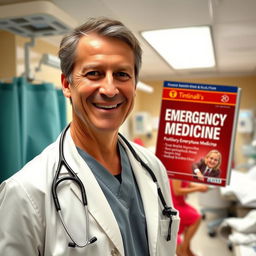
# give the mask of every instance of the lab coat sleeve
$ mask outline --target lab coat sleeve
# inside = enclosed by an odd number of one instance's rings
[[[34,256],[39,255],[43,255],[41,241],[44,241],[42,228],[43,226],[43,221],[40,215],[36,204],[26,191],[23,186],[13,179],[9,179],[1,184],[0,189],[0,255],[6,255],[25,256],[32,255]]]

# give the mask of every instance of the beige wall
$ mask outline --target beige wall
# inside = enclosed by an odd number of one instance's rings
[[[256,74],[255,76],[245,77],[247,76],[231,77],[217,77],[213,78],[181,79],[172,79],[175,81],[193,82],[200,83],[216,84],[225,85],[234,85],[242,88],[242,94],[241,98],[240,109],[251,109],[256,110]],[[138,91],[134,113],[137,111],[148,111],[154,117],[159,116],[161,104],[162,90],[163,81],[154,81],[156,82],[148,81],[143,81],[146,83],[154,87],[154,94],[148,94]],[[237,133],[234,152],[234,156],[235,164],[238,165],[248,160],[241,155],[241,147],[242,145],[250,142],[252,136],[246,135],[242,135]],[[157,130],[154,130],[151,138],[144,136],[140,136],[143,140],[146,146],[155,146],[157,138]]]
[[[0,30],[0,54],[1,58],[0,65],[0,78],[5,79],[10,78],[16,75],[16,55],[15,46],[16,42],[15,41],[15,37],[11,34],[7,32],[3,31]]]

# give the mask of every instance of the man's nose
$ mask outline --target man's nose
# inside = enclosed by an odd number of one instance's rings
[[[105,76],[105,78],[100,82],[102,82],[100,86],[99,92],[111,98],[118,94],[118,89],[116,85],[116,82],[112,74],[109,74]]]

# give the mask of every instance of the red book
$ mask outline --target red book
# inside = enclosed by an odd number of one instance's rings
[[[165,166],[169,177],[171,178],[219,186],[224,186],[229,183],[235,135],[236,131],[240,94],[241,89],[234,86],[228,86],[190,83],[165,81],[163,86],[162,101],[157,142],[156,153]]]

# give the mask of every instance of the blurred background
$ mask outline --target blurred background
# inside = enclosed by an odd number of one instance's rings
[[[6,147],[17,157],[10,160],[7,166],[12,166],[10,171],[2,170],[8,173],[2,176],[0,181],[15,171],[55,138],[60,131],[71,118],[69,102],[59,98],[61,85],[60,78],[59,60],[56,56],[61,38],[72,28],[84,22],[90,17],[103,16],[120,20],[134,32],[141,44],[143,51],[143,61],[139,81],[135,107],[129,118],[123,126],[122,131],[128,138],[137,142],[154,151],[156,144],[160,109],[161,105],[163,80],[239,86],[242,90],[237,132],[234,150],[233,169],[246,173],[255,166],[256,153],[256,115],[256,1],[252,0],[133,0],[126,1],[118,0],[74,0],[30,1],[0,0],[0,85],[2,97],[0,101],[1,115],[0,125],[3,129],[1,140],[2,147],[0,151],[1,155],[10,155]],[[42,93],[36,101],[40,103],[39,110],[43,107],[49,107],[49,102],[53,102],[57,110],[51,111],[54,121],[59,113],[58,122],[52,123],[50,135],[40,148],[36,148],[34,153],[30,153],[31,145],[38,144],[38,138],[41,134],[33,134],[35,126],[24,125],[24,118],[29,120],[28,110],[36,111],[29,96],[23,96],[24,92],[20,91],[23,83],[30,85],[43,85],[44,90],[58,90],[53,100],[49,98],[47,102],[39,102],[41,98],[46,98]],[[191,44],[199,45],[190,34],[189,38],[178,39],[178,35],[160,38],[159,34],[151,36],[148,32],[153,30],[168,31],[172,29],[176,32],[185,29],[205,28],[210,49],[210,63],[203,66],[189,66],[183,65],[198,59],[201,53],[206,56],[208,52],[202,48],[189,50]],[[185,60],[178,62],[180,66],[168,61],[174,59],[170,52],[174,47],[174,38],[179,40]],[[208,252],[199,252],[198,255],[229,255],[236,252],[230,252],[226,247],[226,243],[217,242],[217,246],[206,234],[206,238],[217,248],[221,248],[221,252],[211,254],[208,245]],[[47,116],[36,124],[41,128],[50,123],[51,117]],[[18,136],[10,135],[13,141],[8,138],[7,134],[17,134],[17,130],[27,134],[26,142]],[[12,90],[18,90],[18,96],[11,100],[6,96]],[[158,52],[155,47],[158,42],[165,43],[165,47]],[[198,202],[192,197],[192,202],[200,209]],[[194,239],[198,242],[196,248],[204,242]],[[14,153],[18,146],[21,152]],[[165,57],[165,53],[169,53],[169,59]],[[59,111],[64,105],[65,111]],[[35,111],[33,118],[39,115]],[[17,88],[9,86],[14,84]],[[12,120],[17,120],[15,125]],[[29,146],[24,146],[27,142]]]

